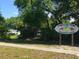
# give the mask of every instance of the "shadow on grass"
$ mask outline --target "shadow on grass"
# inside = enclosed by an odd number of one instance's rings
[[[20,44],[37,44],[50,45],[59,45],[59,40],[57,39],[53,40],[55,39],[49,40],[37,39],[25,39],[27,40],[19,39],[10,40],[4,39],[0,39],[0,43],[1,42],[13,43]],[[67,40],[62,39],[61,45],[66,45],[71,46],[71,39],[67,39]],[[74,40],[74,45],[75,47],[79,47],[79,40]]]

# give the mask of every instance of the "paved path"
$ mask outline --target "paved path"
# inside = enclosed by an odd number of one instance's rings
[[[34,44],[18,44],[8,43],[0,42],[0,46],[5,46],[16,47],[20,48],[33,49],[46,51],[56,52],[61,53],[72,54],[78,56],[79,56],[79,47],[66,46],[60,45],[62,46],[54,45],[40,45],[36,44],[38,45]]]

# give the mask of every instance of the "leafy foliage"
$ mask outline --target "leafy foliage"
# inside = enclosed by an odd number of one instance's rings
[[[36,37],[38,32],[39,32],[40,29],[40,35],[41,33],[40,37],[44,39],[55,39],[58,37],[55,37],[59,35],[55,33],[54,28],[57,24],[62,23],[67,23],[70,21],[68,20],[68,22],[63,20],[69,19],[70,19],[71,16],[73,18],[77,21],[73,22],[79,26],[79,0],[15,0],[14,5],[15,3],[15,7],[16,5],[19,11],[20,16],[16,17],[12,17],[5,20],[4,21],[4,17],[2,17],[1,13],[0,16],[0,36],[3,37],[4,37],[7,31],[7,30],[11,28],[16,29],[21,31],[21,36],[23,36],[23,38],[30,37]],[[15,37],[17,36],[12,36],[12,38]]]
[[[5,25],[5,21],[3,16],[0,14],[0,38],[5,38],[5,35],[7,31],[7,29]]]
[[[5,22],[8,28],[19,29],[23,27],[23,25],[24,27],[23,22],[20,17],[13,17],[6,19]]]
[[[53,25],[54,26],[59,23],[62,23],[64,19],[70,19],[71,15],[73,17],[78,21],[79,17],[78,18],[79,12],[79,5],[78,7],[79,3],[79,0],[15,0],[15,3],[14,3],[17,7],[19,10],[20,14],[23,18],[23,21],[25,25],[28,25],[26,26],[33,28],[31,27],[39,29],[44,32],[40,33],[45,35],[46,33],[46,32],[50,32],[51,31],[53,33],[51,30],[52,26],[53,27],[54,30],[54,28]],[[48,35],[44,37],[47,37],[49,35],[50,36],[52,35],[48,33],[46,34]],[[48,16],[51,12],[51,18],[48,17]]]

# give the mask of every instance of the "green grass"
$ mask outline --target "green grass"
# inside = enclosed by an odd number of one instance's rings
[[[0,46],[0,59],[79,59],[79,58],[73,55],[64,54],[52,52],[49,52],[37,50],[28,49],[20,48],[8,47]]]
[[[19,37],[16,35],[10,35],[10,39],[17,39]]]

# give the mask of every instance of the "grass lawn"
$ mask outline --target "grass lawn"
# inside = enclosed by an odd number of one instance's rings
[[[64,54],[52,52],[41,51],[37,50],[28,49],[20,48],[8,47],[0,46],[0,59],[79,59],[79,58],[73,55]]]

